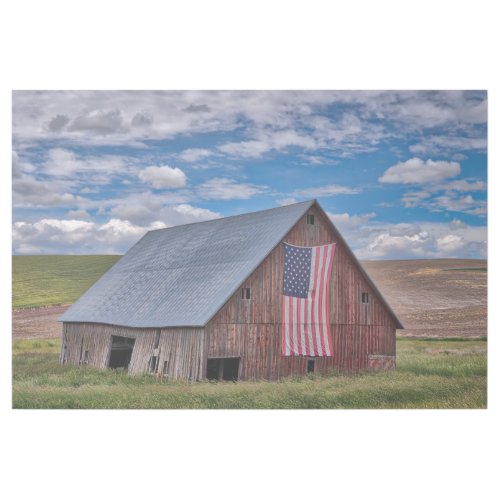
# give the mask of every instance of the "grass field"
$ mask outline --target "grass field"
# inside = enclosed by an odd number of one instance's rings
[[[133,377],[122,371],[112,370],[101,371],[90,367],[62,366],[58,363],[59,340],[20,340],[13,343],[13,408],[220,408],[426,408],[485,408],[487,403],[487,379],[486,340],[428,340],[403,338],[397,340],[397,371],[369,373],[353,376],[334,374],[328,377],[299,377],[278,382],[204,382],[192,383],[162,380],[148,375]]]
[[[397,371],[347,375],[333,374],[328,377],[299,377],[278,382],[192,383],[163,380],[148,376],[132,377],[122,371],[110,370],[100,371],[91,367],[61,366],[58,361],[60,344],[58,338],[45,338],[61,327],[56,321],[61,312],[56,308],[18,311],[13,314],[14,339],[26,337],[13,343],[13,408],[486,408],[487,378],[486,339],[477,339],[477,335],[486,335],[486,261],[449,260],[381,261],[364,263],[407,327],[402,333],[442,336],[470,337],[466,339],[397,338]],[[13,307],[20,308],[72,303],[118,260],[120,256],[15,256],[13,260]]]
[[[21,308],[72,303],[118,260],[120,256],[110,255],[67,256],[56,255],[46,255],[42,256],[13,256],[12,284],[13,288],[13,308]]]

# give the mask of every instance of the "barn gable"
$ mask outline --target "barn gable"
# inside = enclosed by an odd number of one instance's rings
[[[293,226],[281,241],[300,246],[314,246],[335,242],[337,247],[333,263],[330,291],[330,315],[334,352],[333,358],[323,357],[314,359],[316,373],[326,374],[333,369],[345,371],[357,371],[388,360],[393,367],[395,352],[395,330],[403,326],[318,203],[314,203]],[[276,379],[299,373],[306,373],[311,359],[304,356],[281,356],[281,294],[283,279],[283,244],[278,244],[211,320],[205,328],[206,354],[209,359],[241,359],[240,377],[244,379],[263,378]],[[362,293],[368,294],[368,302],[363,304]],[[244,289],[249,289],[250,299],[245,299]],[[310,219],[311,214],[314,218],[314,224]]]
[[[384,320],[398,329],[404,328],[401,322],[362,266],[339,232],[319,204],[315,200],[280,241],[299,246],[312,246],[323,245],[334,242],[338,245],[332,272],[331,315],[332,322],[370,324],[372,316],[366,312],[374,308],[363,307],[354,291],[341,293],[341,288],[352,283],[355,277],[357,289],[368,292],[372,298],[370,304],[375,303],[380,317],[383,313]],[[255,271],[247,277],[225,305],[217,311],[212,320],[218,322],[224,317],[224,322],[238,321],[251,322],[255,321],[267,323],[280,323],[281,313],[279,309],[269,310],[261,306],[265,304],[276,304],[277,297],[281,297],[283,250],[279,243]],[[255,288],[253,292],[255,301],[241,301],[241,287],[251,287],[252,284]],[[344,306],[342,299],[348,299],[351,308],[348,317],[342,317]],[[307,224],[307,215],[314,215],[314,224]],[[261,276],[258,286],[256,282],[257,276]],[[376,321],[381,321],[378,316]],[[257,308],[253,312],[252,307]],[[367,317],[362,319],[363,314]]]

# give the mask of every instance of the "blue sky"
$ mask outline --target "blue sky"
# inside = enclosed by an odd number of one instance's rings
[[[123,253],[148,230],[273,207],[316,197],[358,256],[363,259],[461,257],[486,258],[487,97],[484,91],[37,91],[13,92],[13,250],[15,254],[71,253]]]

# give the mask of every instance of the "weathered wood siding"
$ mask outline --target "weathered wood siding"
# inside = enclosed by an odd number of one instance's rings
[[[73,364],[82,364],[85,350],[89,351],[88,364],[100,368],[106,368],[108,365],[113,335],[123,337],[134,338],[135,342],[129,366],[129,373],[136,374],[147,373],[149,369],[150,358],[155,355],[158,357],[157,372],[171,378],[178,379],[199,380],[203,378],[205,370],[204,341],[204,328],[180,328],[152,329],[129,328],[110,325],[87,323],[63,323],[63,339],[61,351],[61,360]],[[154,348],[158,332],[159,334],[158,348]]]
[[[334,350],[334,357],[316,358],[315,371],[324,374],[335,368],[344,371],[355,371],[368,368],[368,354],[395,356],[395,322],[348,254],[338,235],[315,207],[308,212],[315,215],[315,225],[308,225],[305,214],[283,240],[288,243],[303,246],[311,246],[337,243],[333,264],[330,289],[330,313]],[[281,291],[283,279],[283,247],[280,243],[251,275],[241,287],[251,287],[251,300],[242,299],[240,289],[236,292],[206,326],[206,356],[210,358],[227,357],[241,357],[240,378],[245,379],[265,378],[275,379],[294,374],[306,373],[307,357],[281,357]],[[369,304],[361,303],[361,292],[369,292]]]

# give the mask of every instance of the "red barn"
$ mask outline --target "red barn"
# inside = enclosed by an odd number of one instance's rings
[[[236,380],[263,379],[276,380],[283,377],[311,372],[325,375],[334,370],[353,372],[366,369],[395,368],[395,333],[403,326],[318,203],[313,200],[273,209],[149,232],[135,245],[60,318],[63,322],[62,363],[87,364],[102,368],[124,367],[131,373],[149,373],[190,380],[213,379]],[[313,321],[314,310],[311,301],[320,282],[324,292],[318,317]],[[314,268],[314,251],[318,255],[325,251],[324,265],[314,286]],[[287,247],[291,256],[297,261],[286,261]],[[299,304],[297,311],[287,304]]]

